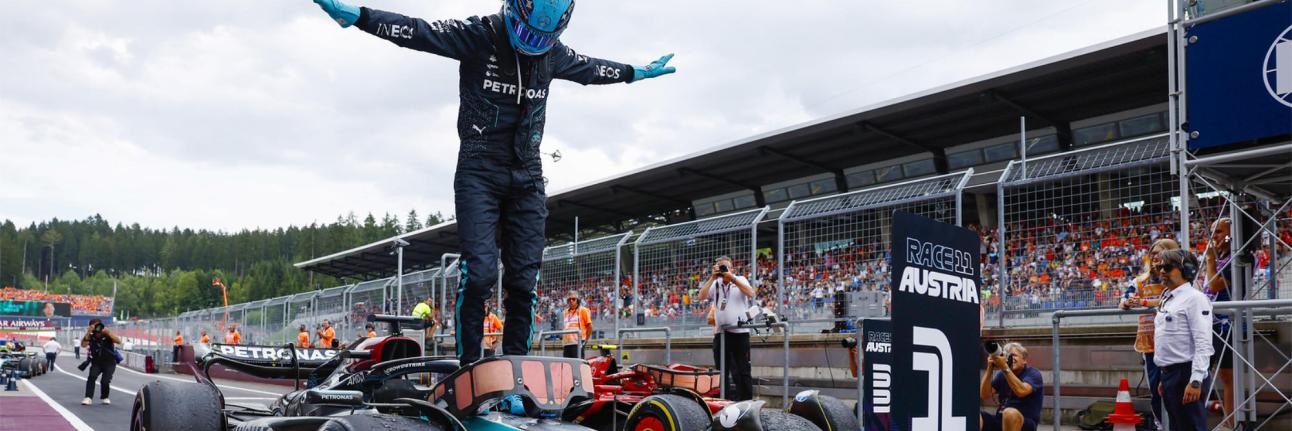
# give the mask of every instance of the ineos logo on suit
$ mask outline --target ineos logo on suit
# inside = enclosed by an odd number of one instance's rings
[[[414,27],[394,24],[378,24],[376,31],[378,35],[393,38],[413,39]]]

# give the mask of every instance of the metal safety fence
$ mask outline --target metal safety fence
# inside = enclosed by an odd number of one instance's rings
[[[567,308],[566,298],[572,293],[577,293],[582,304],[590,309],[593,322],[593,339],[612,339],[619,326],[618,318],[628,291],[622,275],[625,245],[633,232],[627,232],[544,248],[535,313],[544,321],[540,325],[547,330],[565,329],[564,312]]]
[[[950,224],[961,225],[962,191],[973,174],[971,170],[809,200],[792,202],[779,217],[776,300],[783,316],[793,321],[839,318],[837,322],[823,325],[844,329],[857,317],[884,315],[889,281],[891,221],[893,211],[903,210]]]
[[[1222,405],[1222,417],[1215,429],[1227,428],[1249,430],[1286,429],[1287,419],[1279,420],[1279,416],[1292,409],[1292,346],[1285,333],[1287,326],[1285,318],[1292,315],[1292,299],[1216,302],[1212,306],[1216,314],[1224,313],[1232,315],[1238,325],[1230,337],[1222,338],[1221,348],[1212,354],[1233,359],[1230,368],[1222,368],[1223,361],[1213,360],[1208,371],[1207,386],[1202,394],[1204,406],[1217,402]],[[1060,326],[1065,320],[1105,321],[1112,317],[1136,317],[1147,311],[1114,309],[1058,310],[1051,312],[1051,378],[1053,406],[1063,405],[1064,374],[1062,367],[1062,342]],[[1273,335],[1257,329],[1258,317],[1265,317],[1267,323],[1280,326]],[[1060,430],[1061,412],[1058,408],[1052,410],[1054,430]],[[1171,418],[1166,415],[1156,420],[1168,426]]]
[[[1158,239],[1174,237],[1178,224],[1179,186],[1170,166],[1170,145],[1166,135],[1157,135],[1029,160],[1010,162],[998,183],[998,227],[992,248],[1003,248],[1004,271],[991,268],[983,275],[991,290],[987,307],[1000,318],[995,322],[1003,326],[1044,325],[1043,312],[1059,309],[1090,309],[1116,306],[1135,276],[1143,272],[1148,249]]]
[[[770,289],[765,288],[758,278],[757,225],[770,209],[765,207],[738,213],[659,227],[650,227],[640,235],[634,244],[634,265],[631,297],[625,300],[630,317],[628,327],[671,327],[678,336],[711,334],[712,330],[707,323],[708,305],[703,298],[696,298],[704,275],[710,273],[714,260],[725,255],[733,259],[731,272],[747,277],[754,288],[760,292],[759,299],[769,298]]]

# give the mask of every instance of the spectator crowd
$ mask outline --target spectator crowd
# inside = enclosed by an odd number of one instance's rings
[[[70,304],[74,315],[104,316],[111,316],[113,312],[113,298],[100,295],[83,295],[51,293],[32,289],[20,289],[12,287],[2,287],[0,291],[0,300],[44,302],[65,303]]]
[[[1109,307],[1117,306],[1132,276],[1140,272],[1149,246],[1158,239],[1174,237],[1180,214],[1170,203],[1084,212],[1064,217],[1053,215],[1008,223],[1005,254],[1009,259],[1009,277],[1003,310],[1014,311]],[[837,294],[844,292],[886,292],[891,276],[887,238],[876,230],[862,235],[812,238],[786,251],[784,281],[786,297],[780,308],[784,314],[799,318],[827,316]],[[654,262],[644,258],[638,297],[634,299],[631,277],[623,277],[616,283],[612,276],[549,278],[547,272],[539,287],[539,313],[545,317],[558,315],[563,304],[558,300],[571,290],[577,291],[598,320],[608,320],[614,315],[615,301],[620,301],[624,319],[638,310],[649,319],[701,321],[709,306],[696,298],[703,275],[707,273],[712,258],[698,256],[680,261]],[[972,224],[965,226],[981,235],[982,274],[984,286],[980,289],[984,306],[991,312],[1002,309],[1001,279],[998,267],[1003,253],[997,228]],[[776,306],[777,263],[774,254],[759,253],[756,276],[751,276],[747,259],[736,258],[734,271],[749,278],[763,306]],[[1277,250],[1271,251],[1268,239],[1253,250],[1257,286],[1266,279],[1273,255],[1286,262],[1292,251],[1282,244],[1292,244],[1292,210],[1279,214]],[[1205,248],[1210,224],[1225,206],[1222,197],[1201,198],[1190,214],[1191,247],[1199,256]]]

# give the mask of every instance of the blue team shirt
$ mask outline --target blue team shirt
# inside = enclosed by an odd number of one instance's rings
[[[1018,398],[1014,396],[1012,390],[1001,371],[997,371],[991,383],[997,394],[1001,411],[1007,407],[1012,407],[1018,410],[1025,418],[1030,419],[1035,423],[1039,423],[1039,417],[1041,412],[1043,396],[1043,377],[1040,371],[1030,366],[1026,366],[1019,376],[1020,380],[1031,385],[1033,389],[1032,393],[1025,398]]]

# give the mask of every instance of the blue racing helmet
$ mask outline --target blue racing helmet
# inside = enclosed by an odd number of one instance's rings
[[[543,55],[557,42],[559,37],[568,25],[574,8],[574,0],[506,0],[503,12],[511,45],[519,52],[528,55]]]

